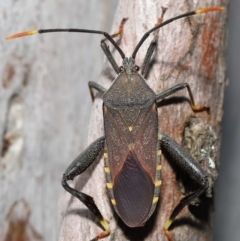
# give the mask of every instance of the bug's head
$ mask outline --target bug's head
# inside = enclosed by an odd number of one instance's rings
[[[120,68],[121,73],[123,71],[127,73],[127,74],[131,74],[131,73],[139,70],[139,68],[136,64],[135,66],[135,59],[131,57],[127,58],[126,56],[125,58],[123,58],[122,66]]]

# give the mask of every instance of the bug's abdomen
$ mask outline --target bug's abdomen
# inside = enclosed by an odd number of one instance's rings
[[[154,184],[150,176],[143,167],[139,161],[134,151],[129,151],[123,166],[121,170],[115,178],[114,182],[113,191],[115,199],[118,200],[116,203],[117,210],[120,216],[124,223],[130,227],[136,227],[141,226],[145,219],[148,215],[151,209],[154,192]]]

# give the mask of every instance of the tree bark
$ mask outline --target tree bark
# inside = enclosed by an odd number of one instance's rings
[[[209,106],[211,110],[210,114],[203,112],[194,114],[185,98],[189,97],[186,90],[174,95],[178,97],[165,101],[159,111],[159,130],[168,135],[186,147],[189,151],[208,173],[211,187],[217,176],[218,156],[220,141],[220,126],[223,114],[222,109],[224,89],[226,82],[225,70],[226,20],[227,10],[221,12],[209,13],[175,21],[160,30],[157,49],[152,67],[147,77],[147,83],[157,93],[179,83],[186,82],[190,84],[196,104]],[[159,204],[152,218],[141,228],[133,229],[126,227],[114,212],[107,197],[103,167],[103,160],[89,169],[77,179],[76,188],[92,196],[105,218],[110,222],[111,234],[104,240],[138,240],[165,241],[166,237],[163,233],[163,226],[174,208],[180,200],[191,188],[192,181],[184,180],[186,175],[181,173],[169,160],[162,158],[162,184]],[[130,56],[138,42],[145,32],[153,27],[161,13],[161,7],[166,7],[165,20],[180,14],[203,7],[215,5],[226,6],[227,1],[207,1],[197,4],[190,2],[133,1],[120,0],[113,26],[112,32],[116,32],[121,19],[125,17],[129,18],[124,27],[124,32],[120,44],[126,56]],[[213,195],[210,188],[207,193],[201,199],[199,208],[194,202],[190,207],[183,210],[178,217],[171,231],[175,241],[201,241],[212,240],[212,233]],[[63,221],[59,240],[89,240],[98,234],[102,230],[95,223],[93,215],[77,200],[67,194],[62,201],[62,206],[69,206]],[[101,98],[96,98],[93,105],[88,141],[90,143],[103,134],[102,109],[102,102]],[[111,81],[116,77],[107,63],[98,82],[107,88],[111,85]],[[141,66],[148,46],[154,36],[150,36],[145,42],[136,56],[136,64]],[[121,60],[117,51],[113,50],[117,63],[121,66]]]

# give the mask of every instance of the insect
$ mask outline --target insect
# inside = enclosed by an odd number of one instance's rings
[[[132,227],[139,227],[144,225],[154,212],[159,198],[161,183],[161,164],[160,160],[161,150],[164,150],[171,157],[178,167],[184,171],[194,180],[199,184],[200,188],[185,196],[174,209],[163,228],[168,240],[173,240],[169,230],[171,225],[177,216],[185,206],[208,189],[208,177],[199,164],[175,141],[168,136],[158,131],[157,103],[163,99],[183,89],[187,88],[190,99],[191,107],[193,111],[209,111],[208,107],[196,105],[193,96],[190,86],[186,83],[178,84],[157,94],[147,85],[145,78],[156,43],[156,35],[149,47],[144,60],[141,70],[141,74],[138,73],[139,68],[135,63],[135,58],[138,51],[141,46],[151,33],[175,20],[193,15],[214,11],[221,11],[224,7],[209,7],[186,13],[164,21],[163,22],[161,17],[157,25],[144,34],[132,54],[128,59],[115,41],[114,37],[121,35],[126,18],[122,20],[118,33],[111,35],[106,32],[93,30],[81,29],[56,29],[32,30],[8,36],[7,39],[13,39],[19,37],[40,33],[57,32],[74,32],[100,34],[105,36],[100,45],[117,75],[108,91],[102,86],[95,82],[89,82],[89,86],[92,97],[94,99],[93,89],[101,93],[103,101],[103,114],[105,135],[99,138],[91,144],[72,162],[63,175],[62,182],[62,186],[70,193],[77,198],[96,216],[104,230],[91,241],[95,241],[110,234],[110,228],[108,223],[102,215],[92,197],[69,186],[67,182],[84,172],[96,159],[100,153],[104,150],[104,159],[105,165],[104,169],[106,176],[106,183],[111,202],[116,212],[127,226]],[[122,67],[118,66],[106,43],[107,40],[110,41],[122,57]]]

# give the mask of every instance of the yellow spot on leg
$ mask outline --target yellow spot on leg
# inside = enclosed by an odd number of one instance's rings
[[[154,197],[153,200],[152,204],[153,202],[153,204],[157,202],[159,198],[160,197]]]
[[[158,150],[157,153],[158,156],[160,156],[162,152],[160,151],[162,150]]]
[[[160,165],[158,165],[157,168],[158,171],[161,170],[162,166]]]
[[[169,241],[173,241],[171,233],[168,231],[170,230],[168,230],[172,223],[172,221],[170,218],[165,224],[163,230],[168,240]]]
[[[164,230],[168,230],[172,223],[172,220],[170,219],[168,220],[167,221],[164,226]]]
[[[100,222],[104,229],[105,230],[110,232],[110,228],[107,221],[104,219],[103,218]]]
[[[100,233],[97,237],[94,237],[96,238],[92,240],[95,240],[101,239],[109,235],[110,233],[110,228],[107,221],[104,219],[103,218],[100,222],[100,223],[104,229],[105,231]]]
[[[111,199],[111,203],[114,205],[116,205],[116,200],[115,199]]]
[[[104,158],[108,158],[108,153],[105,152],[104,154]]]
[[[104,170],[106,173],[110,173],[110,171],[109,167],[105,167]]]

